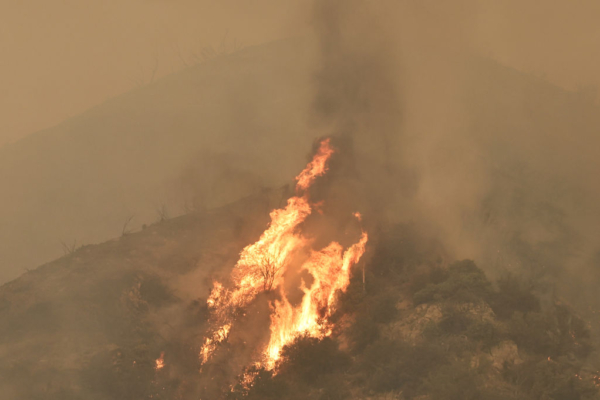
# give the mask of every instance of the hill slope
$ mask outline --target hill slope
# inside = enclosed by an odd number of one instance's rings
[[[68,245],[96,243],[116,236],[129,216],[136,215],[129,226],[137,228],[157,218],[156,210],[166,205],[171,215],[181,214],[186,208],[214,207],[251,193],[262,185],[283,184],[304,160],[304,153],[297,151],[298,147],[308,149],[313,136],[305,129],[306,100],[309,88],[304,44],[287,41],[248,49],[203,63],[111,100],[63,123],[0,149],[0,283],[14,278],[25,270],[62,254],[61,240]]]
[[[291,178],[304,159],[303,151],[320,132],[310,129],[308,123],[314,85],[311,75],[314,67],[306,41],[288,41],[250,48],[198,65],[111,100],[57,126],[0,149],[0,283],[13,279],[25,270],[62,254],[61,241],[68,246],[101,242],[121,232],[124,223],[133,215],[130,226],[137,228],[156,219],[158,211],[177,215],[186,210],[218,206],[254,192],[261,186],[279,185]],[[534,175],[540,170],[547,170],[569,181],[575,174],[589,184],[597,167],[594,149],[585,145],[600,127],[600,122],[592,99],[584,93],[570,93],[542,81],[486,60],[474,59],[466,63],[468,79],[464,88],[465,109],[468,116],[467,138],[485,149],[484,157],[498,172],[494,186],[498,193],[514,193],[514,181],[527,188],[542,182]],[[498,220],[512,212],[512,208],[504,206],[514,200],[507,195],[491,205]],[[526,182],[514,165],[533,164],[530,181]],[[533,197],[548,198],[548,190],[541,188]],[[576,218],[589,220],[583,211]],[[447,173],[443,168],[439,173],[443,181]],[[597,194],[586,202],[595,203]],[[549,156],[554,150],[559,158]],[[586,209],[576,204],[575,210]]]
[[[158,223],[106,243],[84,247],[0,287],[0,392],[9,399],[195,399],[199,398],[298,399],[521,399],[598,399],[597,356],[589,357],[595,340],[586,322],[564,303],[542,304],[529,286],[510,276],[494,286],[472,261],[451,262],[438,243],[419,234],[413,225],[381,226],[378,242],[370,245],[365,278],[356,270],[346,293],[340,296],[333,335],[323,341],[305,337],[284,349],[277,376],[266,370],[251,370],[255,380],[253,386],[236,385],[239,355],[248,351],[251,335],[264,335],[270,326],[266,309],[269,297],[258,298],[235,323],[241,324],[209,363],[201,367],[199,357],[209,313],[206,304],[211,278],[228,275],[242,247],[257,238],[268,220],[268,211],[280,205],[289,194],[285,189],[247,198],[210,212],[190,214]]]
[[[198,352],[187,346],[198,346],[206,319],[201,312],[210,289],[210,276],[235,264],[239,251],[263,229],[268,217],[268,209],[280,204],[282,191],[265,193],[210,212],[193,214],[154,224],[142,230],[102,244],[85,246],[64,257],[36,269],[0,287],[0,318],[3,322],[0,328],[0,391],[5,398],[20,399],[120,398],[128,393],[138,398],[153,388],[151,384],[155,359],[172,344],[180,347],[174,354],[185,352],[183,359],[198,361]],[[112,369],[112,361],[121,363],[122,373]],[[198,368],[185,372],[197,374]]]

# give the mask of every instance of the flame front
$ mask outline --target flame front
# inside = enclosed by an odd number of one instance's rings
[[[247,306],[259,293],[274,290],[279,292],[280,300],[271,301],[271,334],[269,342],[256,365],[270,369],[274,369],[283,347],[302,334],[320,338],[330,335],[332,330],[328,319],[334,311],[335,294],[338,290],[345,291],[350,281],[351,268],[363,255],[368,238],[367,234],[363,231],[359,241],[345,250],[339,243],[333,242],[319,251],[310,250],[311,241],[298,231],[298,227],[312,212],[307,191],[316,179],[328,171],[328,162],[334,151],[328,138],[321,142],[318,152],[297,178],[297,195],[289,199],[285,208],[270,212],[271,222],[258,241],[243,249],[231,275],[232,288],[228,289],[218,282],[214,282],[214,287],[207,302],[212,312],[211,316],[213,329],[206,339],[200,353],[203,364],[209,360],[219,344],[227,339],[237,312]],[[284,277],[291,259],[301,251],[309,251],[310,256],[301,268],[315,278],[309,288],[303,283],[301,288],[304,293],[300,304],[294,307],[287,298],[284,289]],[[355,212],[355,217],[360,221],[361,215]]]

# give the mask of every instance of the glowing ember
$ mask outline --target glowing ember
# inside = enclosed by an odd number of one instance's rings
[[[159,358],[155,360],[156,365],[155,366],[155,370],[157,371],[161,369],[165,366],[164,361],[164,352],[161,352],[160,356]]]
[[[237,311],[247,306],[259,293],[274,290],[278,291],[280,299],[271,302],[271,334],[269,342],[258,365],[272,370],[280,356],[281,349],[302,334],[320,338],[330,335],[333,330],[328,320],[334,311],[335,294],[338,290],[345,291],[349,283],[352,266],[359,261],[365,250],[368,237],[364,231],[358,242],[345,250],[339,243],[333,242],[318,252],[310,249],[311,241],[300,233],[297,228],[312,212],[307,191],[317,177],[322,176],[328,169],[327,163],[334,151],[330,146],[330,142],[327,138],[321,142],[319,150],[312,160],[296,179],[298,195],[289,199],[286,207],[270,212],[271,222],[258,241],[243,249],[231,275],[232,288],[228,289],[218,282],[214,282],[214,286],[207,303],[212,312],[212,323],[215,328],[206,339],[200,353],[202,363],[207,362],[219,344],[227,339]],[[284,289],[284,275],[292,257],[302,251],[311,254],[301,268],[315,278],[309,288],[303,282],[301,289],[304,293],[301,303],[294,307],[287,298]],[[360,213],[354,213],[355,217],[360,221]]]

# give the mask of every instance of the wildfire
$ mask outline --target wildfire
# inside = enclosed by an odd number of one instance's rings
[[[321,176],[328,171],[327,163],[334,151],[330,146],[330,139],[326,139],[321,142],[318,152],[313,159],[301,173],[296,177],[297,183],[296,189],[299,191],[305,190],[309,188],[317,177]]]
[[[159,358],[155,360],[155,370],[157,371],[161,369],[165,366],[164,361],[164,352],[161,352],[160,356]]]
[[[307,190],[314,182],[316,178],[323,175],[328,169],[328,162],[334,151],[328,138],[321,142],[317,153],[306,167],[297,177],[297,195],[289,199],[285,208],[270,212],[271,222],[258,241],[244,248],[231,274],[231,289],[227,289],[220,282],[215,282],[207,303],[212,313],[211,319],[214,328],[206,339],[199,355],[203,364],[209,360],[219,344],[227,339],[237,311],[247,306],[259,293],[274,290],[278,291],[280,299],[270,302],[271,314],[270,339],[257,365],[273,370],[280,355],[281,349],[302,334],[321,338],[331,334],[332,328],[328,320],[335,310],[335,295],[338,290],[345,291],[349,283],[352,266],[359,261],[365,250],[368,237],[364,231],[358,242],[345,250],[341,244],[333,242],[326,247],[317,251],[310,249],[311,240],[298,231],[298,226],[311,214],[313,205],[309,201]],[[302,251],[308,252],[309,256],[301,268],[315,278],[309,288],[302,282],[301,290],[304,294],[299,305],[293,306],[288,299],[284,290],[285,273],[292,257]],[[355,217],[360,221],[361,215],[355,212]]]

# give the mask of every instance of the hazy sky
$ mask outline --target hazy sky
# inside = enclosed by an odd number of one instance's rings
[[[0,145],[59,122],[115,95],[129,90],[141,82],[148,82],[154,66],[158,60],[157,77],[181,69],[184,65],[182,59],[188,61],[205,46],[219,47],[223,42],[230,46],[236,41],[246,46],[272,40],[292,34],[299,30],[290,22],[303,20],[301,8],[294,5],[294,1],[260,0],[247,1],[239,0],[63,0],[41,1],[1,0],[0,8]]]
[[[149,80],[153,69],[157,65],[156,77],[178,70],[205,46],[218,47],[223,42],[231,46],[235,40],[246,46],[301,33],[307,28],[307,0],[101,0],[61,0],[45,1],[1,0],[0,5],[0,145],[53,125],[90,107]],[[443,5],[436,0],[420,1],[420,6],[435,13],[463,13],[474,46],[505,64],[542,76],[565,87],[571,87],[600,82],[600,3],[596,0],[471,0]]]

